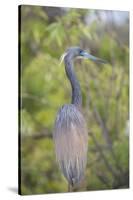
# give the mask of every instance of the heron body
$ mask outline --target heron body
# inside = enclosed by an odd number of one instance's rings
[[[68,104],[70,105],[65,105],[60,109],[56,120],[54,136],[55,141],[56,155],[61,169],[64,175],[72,186],[78,183],[82,180],[84,171],[85,169],[87,157],[87,152],[88,136],[84,118],[82,114],[74,104]]]
[[[71,186],[73,186],[80,183],[84,176],[84,172],[86,167],[87,160],[88,138],[88,133],[86,123],[84,117],[82,113],[82,98],[80,86],[75,73],[74,70],[73,64],[73,60],[78,57],[85,57],[93,60],[97,62],[104,62],[104,61],[89,54],[78,47],[72,47],[67,50],[67,51],[64,58],[65,68],[66,74],[71,84],[72,90],[72,99],[71,104],[67,104],[61,107],[58,113],[55,121],[55,125],[53,135],[53,140],[54,138],[56,156],[61,170]]]

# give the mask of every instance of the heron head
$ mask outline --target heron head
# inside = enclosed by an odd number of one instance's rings
[[[104,63],[104,64],[108,62],[100,58],[98,58],[90,54],[86,51],[82,49],[79,47],[72,47],[68,49],[67,50],[64,54],[63,53],[62,59],[66,59],[64,58],[70,59],[74,59],[79,58],[83,59],[81,58],[89,59],[95,62],[100,63]]]

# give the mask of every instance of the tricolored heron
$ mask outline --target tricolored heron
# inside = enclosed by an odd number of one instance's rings
[[[61,170],[66,178],[68,182],[69,186],[74,186],[80,183],[84,176],[84,173],[87,161],[88,136],[88,133],[86,123],[84,117],[82,113],[82,98],[80,86],[75,73],[74,74],[73,60],[78,57],[90,59],[90,60],[101,63],[105,63],[105,61],[101,59],[91,55],[87,52],[78,47],[71,47],[65,52],[64,57],[65,68],[66,74],[71,84],[72,90],[72,97],[71,104],[67,104],[61,107],[58,113],[56,118],[54,130],[53,135],[55,145],[55,149],[57,160],[59,164]]]

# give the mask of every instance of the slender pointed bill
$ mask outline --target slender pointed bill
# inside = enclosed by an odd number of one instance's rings
[[[106,64],[107,62],[107,61],[100,58],[98,58],[86,52],[85,51],[82,55],[82,56],[91,60],[98,63]]]

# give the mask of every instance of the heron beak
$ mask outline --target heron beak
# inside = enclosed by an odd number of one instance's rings
[[[98,58],[92,55],[85,51],[84,50],[81,54],[82,57],[89,59],[97,63],[99,63],[106,64],[107,62],[107,61],[100,58]]]

